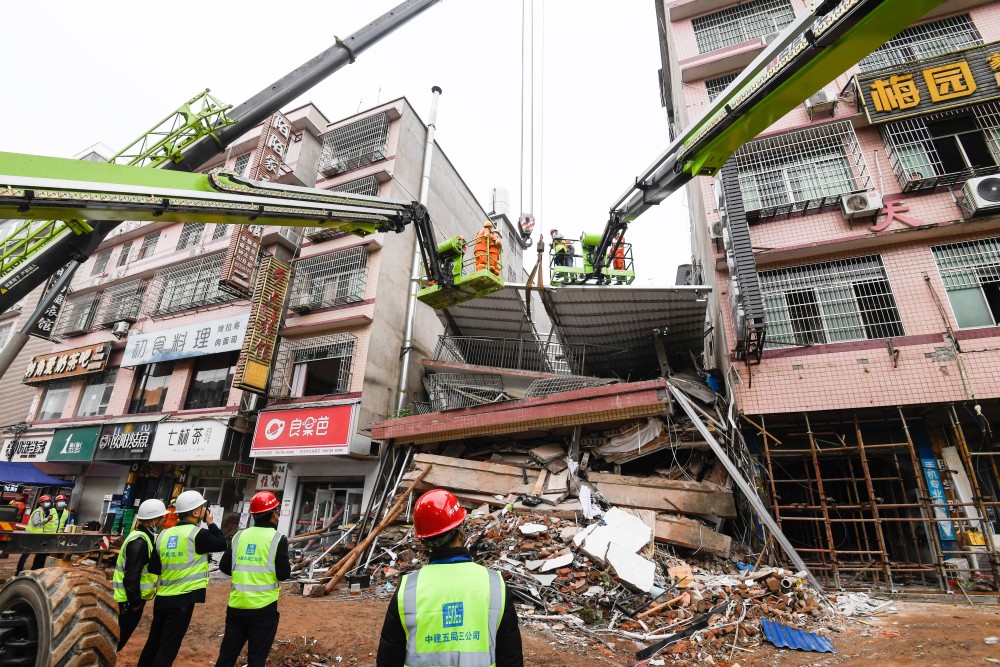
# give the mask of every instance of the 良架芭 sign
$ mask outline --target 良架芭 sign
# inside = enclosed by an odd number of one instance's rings
[[[348,454],[356,403],[322,407],[269,411],[259,413],[250,456],[330,454]]]

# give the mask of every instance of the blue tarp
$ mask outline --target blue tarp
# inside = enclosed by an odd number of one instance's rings
[[[50,476],[38,469],[34,464],[25,462],[12,462],[0,461],[0,482],[37,486],[49,486],[72,487],[73,483]]]

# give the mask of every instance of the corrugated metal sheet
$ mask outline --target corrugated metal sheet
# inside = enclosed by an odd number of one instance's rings
[[[762,628],[766,639],[778,647],[795,649],[805,651],[837,653],[829,638],[820,636],[814,633],[809,633],[765,619],[761,619]]]
[[[533,337],[533,328],[526,316],[523,292],[523,286],[513,286],[509,285],[496,292],[447,309],[448,314],[460,330],[454,335],[500,338],[529,339]]]

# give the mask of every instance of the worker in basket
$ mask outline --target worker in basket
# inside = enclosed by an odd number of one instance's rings
[[[57,520],[50,523],[51,529],[46,532],[65,532],[71,513],[70,509],[67,507],[68,503],[68,497],[63,494],[58,494],[55,498],[55,505],[53,512]]]
[[[243,647],[247,645],[247,667],[263,667],[273,644],[279,622],[278,603],[281,581],[291,578],[291,564],[289,560],[287,538],[276,531],[280,504],[275,494],[269,491],[261,491],[253,497],[249,506],[254,526],[235,533],[220,562],[220,571],[233,577],[226,614],[225,631],[215,667],[234,667]]]
[[[572,266],[572,258],[569,243],[557,229],[551,229],[550,234],[552,240],[551,245],[551,250],[554,257],[554,262],[555,266]]]
[[[429,548],[429,565],[403,576],[386,612],[375,667],[401,667],[405,665],[428,665],[458,667],[477,665],[503,667],[523,667],[522,645],[516,612],[509,590],[500,574],[475,563],[464,545],[466,537],[463,527],[466,511],[452,492],[442,489],[434,489],[423,494],[414,504],[413,519],[415,535]]]
[[[42,533],[55,532],[55,525],[57,525],[57,518],[52,508],[52,498],[48,495],[41,495],[38,499],[38,503],[32,512],[25,527],[25,531],[29,533]],[[47,553],[34,553],[31,570],[45,568],[45,561],[48,555]],[[26,552],[20,556],[15,573],[20,574],[24,569],[30,553]],[[49,528],[50,524],[54,527]]]
[[[488,220],[483,223],[483,228],[476,234],[474,245],[474,254],[476,271],[488,269],[498,277],[500,273],[500,256],[502,245],[500,234],[495,228],[492,221]]]
[[[612,265],[614,270],[625,270],[625,260],[624,235],[623,233],[619,233],[614,243],[613,260]],[[609,255],[611,255],[611,251],[609,249]]]
[[[167,513],[164,503],[157,499],[148,499],[141,503],[136,514],[137,524],[122,543],[112,578],[114,596],[119,608],[119,619],[120,635],[117,650],[121,651],[140,622],[146,601],[154,598],[158,585],[158,576],[149,572],[148,566],[153,552],[156,535],[162,527]]]

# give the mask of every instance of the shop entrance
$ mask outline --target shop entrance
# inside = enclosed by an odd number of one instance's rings
[[[307,480],[300,483],[292,527],[292,536],[326,527],[342,508],[344,512],[335,520],[334,525],[356,522],[360,517],[364,478],[340,478],[334,480],[328,479],[311,481]]]

